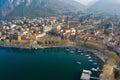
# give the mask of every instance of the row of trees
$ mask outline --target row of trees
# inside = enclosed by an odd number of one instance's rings
[[[82,45],[87,47],[92,48],[96,50],[104,50],[104,46],[101,45],[96,43],[90,42],[89,42],[81,39],[77,41],[76,44],[78,45]]]
[[[38,41],[38,44],[43,45],[66,45],[70,43],[70,41],[68,40],[63,40],[60,38],[45,38],[47,39],[42,39]]]
[[[4,45],[8,46],[6,45],[11,46],[20,46],[24,47],[27,46],[25,47],[30,46],[31,43],[33,43],[33,41],[27,40],[20,40],[22,41],[15,40],[3,39],[5,40],[0,40],[0,44],[3,45]]]

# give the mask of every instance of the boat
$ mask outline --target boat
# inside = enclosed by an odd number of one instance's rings
[[[66,47],[66,51],[69,51],[71,49],[67,48]]]
[[[84,55],[88,57],[90,55]]]
[[[97,71],[98,70],[101,68],[97,67]]]
[[[98,63],[93,63],[95,65]]]
[[[79,50],[78,52],[80,53],[82,51]]]
[[[93,60],[89,60],[89,62],[93,62]]]
[[[83,70],[83,73],[93,74],[92,73],[90,70]]]
[[[98,69],[93,68],[90,70],[94,71],[98,71]]]
[[[88,59],[91,59],[93,57],[88,57]]]
[[[74,51],[70,51],[70,53],[74,53]]]
[[[78,62],[75,63],[80,64],[82,63],[78,61]]]
[[[99,67],[95,68],[90,69],[93,71],[98,71],[99,69]]]

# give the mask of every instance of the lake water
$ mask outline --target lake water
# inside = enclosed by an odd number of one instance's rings
[[[90,70],[91,68],[95,68],[100,67],[102,70],[102,67],[103,63],[97,58],[94,56],[84,52],[77,53],[79,52],[76,50],[70,51],[66,51],[66,49],[64,48],[50,48],[46,49],[32,50],[21,49],[5,48],[0,48],[0,80],[79,80],[82,72],[84,68],[85,69]],[[100,73],[96,72],[93,72],[92,76],[99,76]],[[91,56],[91,58],[89,60],[87,55]],[[90,60],[93,60],[93,62],[88,61]],[[80,62],[82,64],[77,64]],[[95,64],[96,63],[98,64]]]

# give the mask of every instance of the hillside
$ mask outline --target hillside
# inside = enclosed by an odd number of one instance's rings
[[[25,17],[23,16],[28,17],[36,17],[43,16],[41,17],[48,16],[53,16],[61,14],[68,14],[72,12],[74,13],[75,12],[83,9],[85,7],[79,3],[75,2],[77,1],[72,0],[68,1],[70,0],[63,1],[65,0],[7,0],[3,3],[5,4],[1,4],[0,11],[0,17],[3,18],[10,18]],[[73,4],[75,5],[72,5]]]
[[[93,5],[87,9],[87,11],[96,13],[97,11],[97,13],[106,14],[115,15],[119,15],[120,13],[120,1],[118,0],[100,0]]]

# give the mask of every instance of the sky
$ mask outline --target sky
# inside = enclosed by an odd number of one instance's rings
[[[99,0],[74,0],[86,6],[93,4],[97,1]]]

